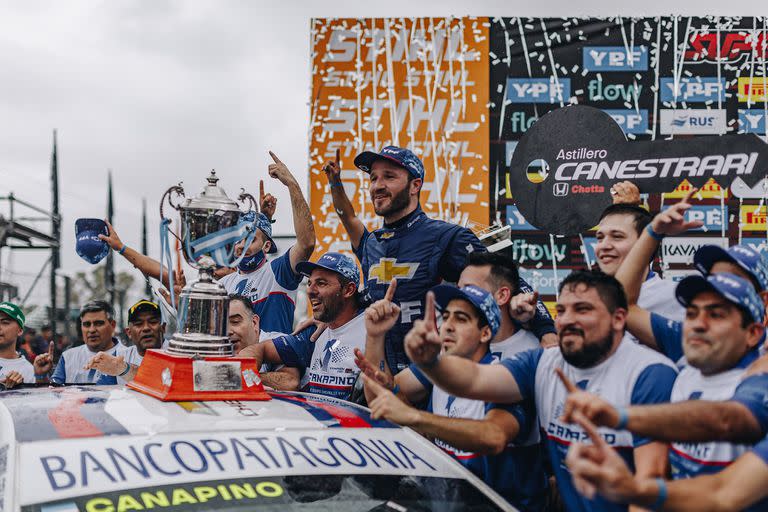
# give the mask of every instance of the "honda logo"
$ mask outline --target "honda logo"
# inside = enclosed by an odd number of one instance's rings
[[[556,182],[553,187],[553,195],[556,197],[562,197],[568,195],[568,183],[562,182]]]

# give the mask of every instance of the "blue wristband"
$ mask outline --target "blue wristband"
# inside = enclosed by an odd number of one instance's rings
[[[123,244],[122,248],[118,251],[120,255],[124,255],[125,251],[127,247],[127,245],[125,244]]]
[[[400,390],[400,386],[396,384],[392,390],[392,393],[396,395],[398,394]]]
[[[618,423],[615,428],[617,430],[623,430],[627,427],[629,419],[629,415],[627,409],[620,406],[617,410],[619,417]]]
[[[331,182],[330,186],[331,188],[342,187],[343,189],[343,182],[339,181],[340,182]]]
[[[655,478],[658,488],[658,495],[654,503],[650,506],[651,510],[659,511],[667,499],[668,495],[668,491],[666,483],[663,478]]]
[[[119,374],[116,376],[121,377],[122,377],[128,374],[131,368],[131,366],[130,364],[126,362],[126,366],[124,370]]]
[[[655,232],[652,227],[649,223],[646,227],[646,231],[651,237],[657,241],[660,241],[664,239],[665,235],[661,234]]]

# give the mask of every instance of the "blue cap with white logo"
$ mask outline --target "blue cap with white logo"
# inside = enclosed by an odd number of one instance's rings
[[[483,316],[486,320],[492,332],[492,338],[496,335],[499,329],[501,320],[501,312],[492,294],[483,289],[473,285],[468,285],[460,288],[450,285],[438,285],[431,290],[435,295],[435,299],[437,304],[440,309],[445,309],[452,299],[463,299],[469,301]]]
[[[256,227],[263,232],[271,243],[270,250],[266,253],[271,254],[278,252],[277,246],[272,238],[272,226],[270,220],[262,213],[258,213],[253,210],[241,214],[240,221],[251,222],[256,221]]]
[[[698,249],[694,255],[694,264],[697,269],[704,274],[708,274],[715,263],[721,261],[727,261],[736,264],[748,273],[759,283],[760,291],[768,290],[768,264],[762,254],[747,246],[743,245],[735,245],[725,249],[719,246],[713,245],[704,245]]]
[[[365,172],[370,173],[374,162],[377,160],[389,160],[404,168],[415,178],[423,179],[425,174],[423,163],[410,149],[393,146],[386,146],[378,153],[371,151],[365,151],[361,153],[353,160],[356,167]]]
[[[93,218],[80,218],[75,221],[76,253],[83,259],[92,265],[98,263],[108,254],[110,249],[109,245],[98,237],[99,234],[109,236],[109,230],[104,220]]]
[[[320,257],[316,262],[311,262],[307,261],[298,263],[296,267],[297,272],[308,277],[317,268],[321,268],[335,272],[355,283],[359,287],[360,276],[358,267],[351,257],[337,252],[327,252]]]
[[[697,295],[705,291],[712,291],[720,295],[730,302],[746,310],[755,322],[762,323],[765,312],[763,302],[755,290],[753,285],[747,280],[730,273],[717,273],[705,277],[699,275],[689,276],[680,281],[676,289],[676,298],[681,305],[688,306]]]

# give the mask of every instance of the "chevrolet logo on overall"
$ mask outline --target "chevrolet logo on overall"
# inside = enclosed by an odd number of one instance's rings
[[[369,280],[376,280],[380,283],[389,283],[392,278],[412,279],[420,263],[398,263],[396,258],[381,258],[378,263],[371,266],[369,270]]]

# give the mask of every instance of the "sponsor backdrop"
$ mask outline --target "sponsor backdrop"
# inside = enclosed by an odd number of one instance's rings
[[[314,20],[312,25],[311,168],[311,204],[322,247],[348,250],[348,243],[332,206],[321,164],[341,147],[345,186],[358,212],[372,228],[378,224],[367,201],[367,178],[352,169],[351,160],[360,149],[394,143],[411,147],[424,159],[428,176],[421,203],[430,214],[467,223],[476,230],[496,222],[511,226],[513,245],[506,250],[526,269],[522,274],[546,295],[554,296],[557,283],[572,269],[594,264],[594,231],[571,237],[554,236],[534,229],[515,206],[515,191],[509,187],[509,166],[517,141],[543,114],[569,104],[583,104],[602,109],[617,121],[630,141],[682,138],[733,133],[755,133],[765,140],[768,97],[766,90],[768,19],[745,17],[658,17],[654,18],[510,18]],[[688,216],[705,222],[703,227],[690,235],[665,243],[656,268],[678,278],[689,271],[693,250],[705,243],[749,243],[764,250],[766,246],[766,189],[761,182],[751,188],[737,180],[729,191],[712,182],[702,188],[701,200]],[[658,211],[682,198],[691,187],[685,180],[673,191],[644,198],[651,210]]]

